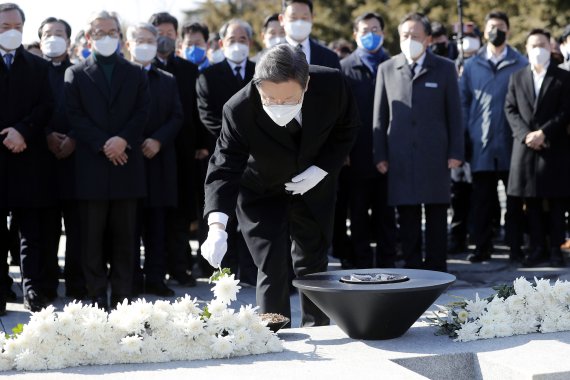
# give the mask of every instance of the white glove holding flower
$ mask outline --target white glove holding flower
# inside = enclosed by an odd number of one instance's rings
[[[310,190],[320,182],[328,173],[317,166],[313,165],[308,168],[304,171],[298,175],[292,178],[291,182],[285,183],[285,187],[286,191],[290,192],[294,195],[298,194],[302,195]]]
[[[228,236],[227,232],[221,229],[214,227],[210,227],[207,238],[204,242],[201,247],[201,255],[208,261],[211,266],[215,268],[219,268],[222,260],[227,250],[227,240]]]

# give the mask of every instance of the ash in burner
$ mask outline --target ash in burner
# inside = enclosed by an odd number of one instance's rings
[[[398,274],[382,273],[353,273],[352,275],[346,276],[341,277],[340,281],[345,283],[356,284],[381,284],[390,283],[401,282],[409,280],[408,276]]]

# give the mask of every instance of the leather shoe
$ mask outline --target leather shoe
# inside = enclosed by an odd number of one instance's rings
[[[542,249],[538,248],[534,249],[524,258],[523,262],[523,266],[526,267],[534,267],[538,266],[546,261],[547,259],[544,254]]]
[[[466,259],[472,263],[479,263],[485,261],[487,261],[491,259],[491,255],[489,251],[480,250],[476,250],[476,251],[468,256]]]
[[[109,312],[109,306],[108,302],[107,297],[106,295],[100,295],[102,296],[92,297],[91,300],[91,305],[103,310],[107,312]]]
[[[144,288],[144,293],[151,294],[163,297],[171,297],[175,295],[175,291],[170,288],[162,281],[155,282],[147,281],[146,280]]]
[[[180,285],[190,287],[195,287],[196,285],[196,280],[192,275],[187,273],[188,272],[179,272],[181,273],[172,274],[171,273],[170,278],[176,280]]]
[[[42,296],[34,290],[29,290],[24,297],[23,304],[24,308],[32,312],[36,312],[40,311],[47,306],[47,300]]]
[[[449,254],[458,254],[463,253],[468,251],[468,249],[465,239],[451,238],[448,245],[447,250]]]

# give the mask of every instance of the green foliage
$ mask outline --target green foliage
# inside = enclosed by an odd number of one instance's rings
[[[457,1],[453,0],[313,0],[315,16],[312,36],[326,43],[339,38],[352,39],[352,21],[358,16],[366,12],[377,12],[382,15],[386,22],[385,31],[385,47],[393,54],[398,54],[399,48],[397,26],[402,16],[411,11],[423,12],[433,21],[441,22],[452,30],[452,25],[458,22],[457,9]],[[510,43],[521,51],[524,47],[524,41],[529,30],[536,27],[548,28],[556,38],[561,34],[564,27],[570,23],[570,0],[463,0],[464,21],[474,21],[480,29],[484,30],[484,17],[491,10],[503,10],[509,15],[511,27],[510,34]],[[254,50],[261,49],[261,39],[259,35],[264,18],[271,14],[281,10],[281,0],[205,0],[196,10],[187,12],[187,21],[201,21],[206,23],[212,31],[217,31],[224,22],[232,18],[242,18],[250,23],[256,33]]]
[[[216,281],[220,279],[220,277],[224,276],[225,275],[229,276],[231,275],[231,271],[230,268],[223,268],[220,270],[215,271],[209,279],[209,283],[215,282]]]
[[[12,334],[9,334],[5,333],[6,340],[7,339],[14,338],[23,332],[24,324],[19,323],[13,328],[12,329]]]

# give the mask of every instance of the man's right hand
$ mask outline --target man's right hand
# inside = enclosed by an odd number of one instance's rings
[[[380,161],[376,166],[377,169],[380,173],[385,174],[388,172],[389,166],[388,161]]]
[[[126,164],[128,160],[128,156],[124,151],[123,153],[116,157],[109,160],[116,166],[122,166]]]
[[[59,156],[60,152],[60,147],[63,140],[66,136],[63,134],[56,132],[50,132],[46,137],[48,148],[52,154],[53,154],[57,157]]]
[[[0,136],[3,135],[7,136],[3,140],[3,144],[13,153],[20,153],[24,151],[27,147],[27,145],[24,138],[16,129],[12,127],[8,127],[0,131]]]
[[[216,268],[220,267],[223,258],[227,250],[227,239],[228,235],[226,231],[219,227],[214,225],[210,225],[210,226],[207,238],[201,247],[201,254],[209,263],[212,267]],[[222,224],[216,223],[217,226]]]

